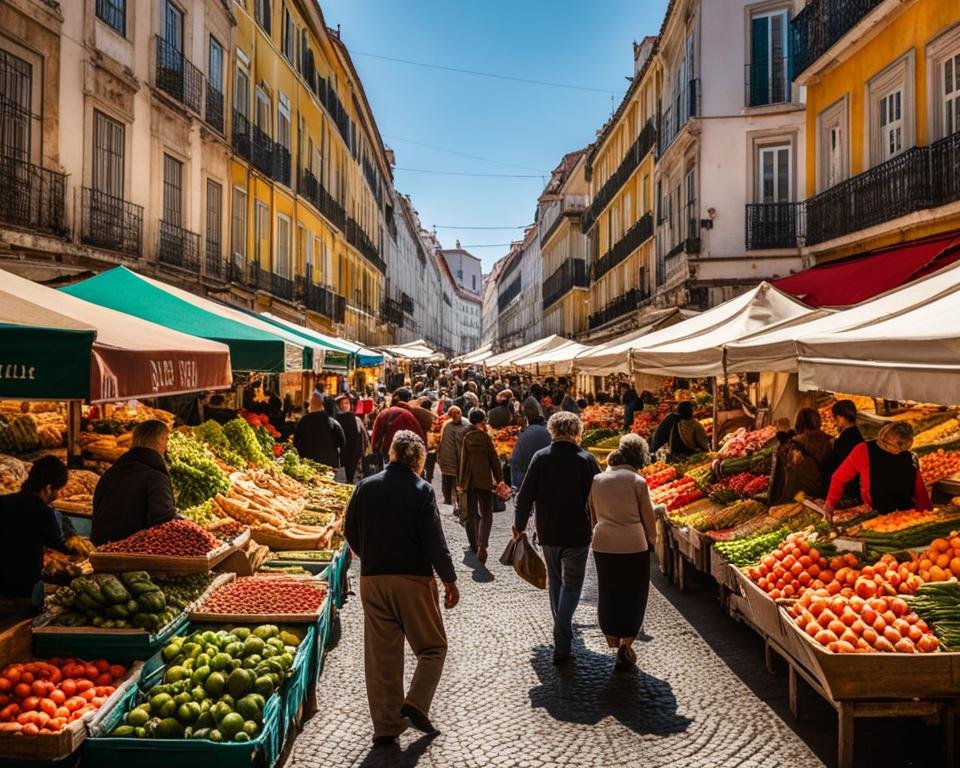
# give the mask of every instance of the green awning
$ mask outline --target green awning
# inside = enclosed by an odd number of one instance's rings
[[[232,310],[214,302],[142,276],[123,267],[117,267],[86,280],[60,289],[66,293],[182,332],[229,345],[232,369],[244,371],[280,372],[303,369],[311,363],[303,360],[304,345],[290,335],[269,332],[266,326],[243,322],[230,316]]]
[[[0,397],[19,399],[87,399],[90,389],[91,350],[96,334],[95,330],[66,327],[42,327],[29,324],[2,322],[0,326]]]

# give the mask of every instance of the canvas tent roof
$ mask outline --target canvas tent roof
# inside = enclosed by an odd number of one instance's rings
[[[270,371],[302,370],[304,340],[237,310],[143,276],[123,267],[117,267],[86,280],[60,289],[64,293],[191,335],[224,343],[230,347],[231,365],[235,370]]]
[[[369,367],[383,364],[384,356],[380,353],[366,348],[355,342],[337,337],[332,337],[319,331],[301,326],[269,313],[261,313],[261,317],[270,322],[335,350],[345,352],[354,357],[357,367]]]
[[[517,359],[512,363],[518,367],[529,369],[534,369],[538,367],[552,367],[556,373],[570,373],[573,369],[576,356],[592,349],[592,347],[568,339],[565,342],[555,347],[540,351],[526,357]]]
[[[32,377],[17,379],[0,376],[0,394],[11,397],[87,399],[92,402],[141,398],[229,387],[231,382],[229,350],[225,345],[181,333],[62,293],[11,273],[0,271],[2,282],[0,289],[0,336],[3,340],[4,357],[10,356],[9,363],[18,364],[20,360],[34,360]],[[23,344],[34,345],[26,350]]]
[[[450,362],[460,365],[473,365],[481,363],[493,356],[492,345],[493,344],[489,343],[482,346],[477,349],[455,358]]]
[[[532,355],[538,352],[554,348],[568,341],[555,333],[514,349],[499,353],[484,361],[485,367],[494,368],[512,365],[515,360]]]
[[[442,359],[443,355],[429,347],[424,340],[420,339],[401,345],[384,346],[382,349],[395,358],[403,358],[417,360]]]

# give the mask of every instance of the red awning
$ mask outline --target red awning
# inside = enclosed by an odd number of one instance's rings
[[[835,262],[818,266],[772,282],[776,287],[792,295],[812,307],[835,307],[851,306],[898,287],[960,259],[960,233],[955,231],[947,234],[903,244]]]

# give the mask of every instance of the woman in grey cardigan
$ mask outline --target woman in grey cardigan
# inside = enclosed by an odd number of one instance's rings
[[[608,456],[608,469],[594,478],[589,500],[593,537],[592,544],[598,579],[598,614],[600,627],[606,637],[609,647],[617,649],[616,670],[628,670],[634,667],[637,657],[632,646],[642,625],[649,592],[650,551],[656,540],[655,516],[647,485],[637,471],[650,460],[646,442],[637,435],[629,433],[621,438],[619,448]]]

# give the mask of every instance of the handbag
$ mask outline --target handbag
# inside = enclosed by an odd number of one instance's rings
[[[527,582],[540,589],[545,589],[547,584],[545,563],[537,550],[523,532],[518,539],[511,539],[500,559],[501,564],[513,567],[516,573]]]

